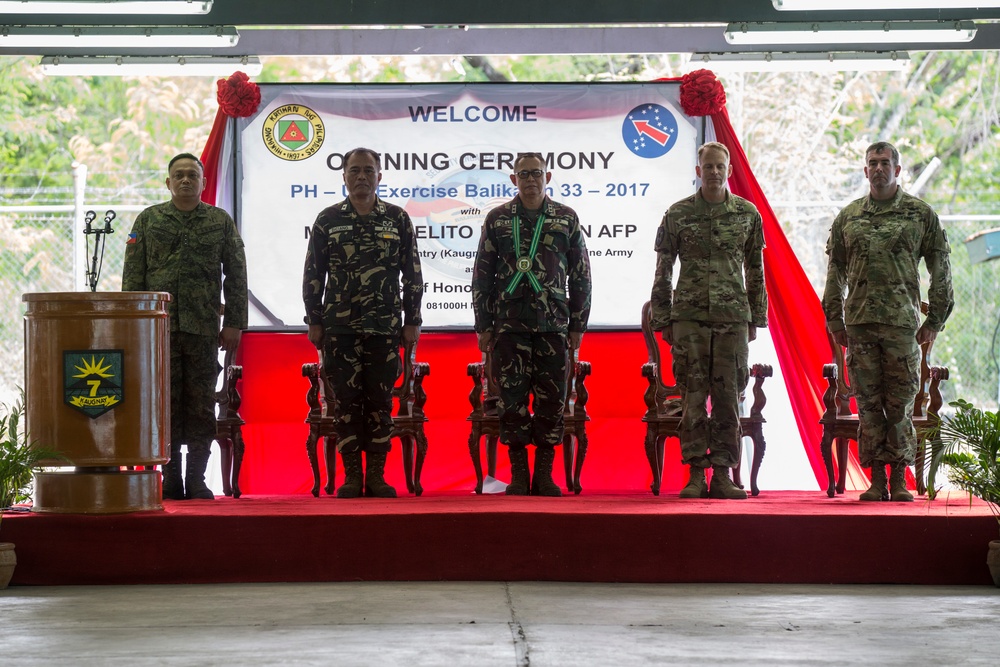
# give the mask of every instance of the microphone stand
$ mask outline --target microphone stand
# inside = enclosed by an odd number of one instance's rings
[[[104,220],[104,227],[94,227],[92,224],[97,214],[93,211],[87,211],[85,215],[85,227],[84,231],[85,237],[92,234],[96,236],[90,267],[85,274],[87,283],[92,292],[96,292],[100,272],[103,265],[103,259],[106,235],[113,234],[114,230],[111,225],[116,216],[115,210],[107,210]],[[89,240],[87,244],[89,251]]]

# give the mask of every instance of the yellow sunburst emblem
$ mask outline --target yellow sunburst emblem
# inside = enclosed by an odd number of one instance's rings
[[[64,400],[66,404],[82,412],[91,418],[95,418],[121,404],[124,398],[123,385],[123,350],[83,350],[81,351],[64,351]]]

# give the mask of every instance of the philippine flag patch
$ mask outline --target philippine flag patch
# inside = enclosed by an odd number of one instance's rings
[[[135,233],[129,233],[128,236],[126,243],[127,245],[131,245],[136,243],[137,241],[137,234]]]

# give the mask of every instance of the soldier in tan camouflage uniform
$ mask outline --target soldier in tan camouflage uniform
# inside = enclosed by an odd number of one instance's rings
[[[304,265],[303,292],[309,341],[324,351],[323,366],[335,392],[335,427],[338,447],[344,463],[346,479],[336,495],[344,499],[361,496],[396,497],[396,490],[384,480],[384,465],[391,446],[392,415],[392,389],[401,369],[400,340],[415,342],[419,338],[423,287],[417,245],[411,220],[404,209],[381,200],[376,193],[382,177],[379,154],[369,148],[356,148],[344,154],[344,178],[349,198],[320,212],[312,228]],[[362,452],[365,452],[365,468],[362,472]]]
[[[235,351],[248,322],[247,275],[244,244],[230,215],[224,210],[200,201],[206,183],[203,164],[193,154],[177,154],[169,163],[166,184],[172,200],[147,208],[137,216],[127,242],[122,281],[123,291],[160,291],[172,294],[168,307],[170,322],[170,430],[171,458],[163,468],[163,497],[170,499],[214,499],[214,495],[205,482],[204,476],[216,430],[215,391],[219,370],[218,350]],[[180,444],[187,444],[187,467],[182,480]],[[226,298],[220,331],[221,294]]]
[[[756,329],[767,325],[767,298],[764,282],[762,254],[764,243],[761,218],[754,204],[727,191],[727,181],[732,172],[729,151],[722,143],[710,142],[699,148],[696,173],[703,183],[695,194],[672,205],[664,215],[656,237],[657,267],[651,297],[652,325],[672,347],[673,373],[682,393],[683,410],[680,427],[682,462],[690,467],[690,479],[679,497],[745,499],[748,495],[731,481],[729,470],[739,464],[739,396],[748,383],[748,342],[756,339]],[[672,288],[673,265],[679,257],[680,269],[676,289]],[[713,471],[710,490],[704,472],[711,464]],[[705,404],[711,399],[711,417]]]
[[[897,148],[886,142],[876,142],[867,148],[864,172],[870,184],[870,194],[852,202],[840,212],[833,223],[827,247],[829,262],[823,305],[828,327],[837,344],[847,347],[847,365],[859,412],[859,452],[862,466],[871,467],[871,487],[860,496],[860,500],[877,501],[889,498],[885,465],[890,465],[891,500],[913,501],[905,485],[905,467],[914,463],[917,441],[911,418],[919,381],[921,344],[935,340],[954,306],[950,267],[950,245],[936,213],[925,202],[904,192],[896,182],[901,169]],[[920,287],[919,262],[923,257],[930,276],[927,318],[920,324]]]
[[[499,404],[500,440],[508,445],[513,478],[505,493],[509,495],[562,495],[551,477],[555,446],[563,440],[567,367],[570,348],[579,349],[589,319],[591,287],[589,258],[577,214],[571,208],[547,198],[545,187],[552,177],[540,153],[519,153],[510,178],[519,194],[512,200],[491,210],[484,220],[472,282],[476,332],[481,351],[492,354],[500,389]],[[527,444],[536,444],[533,481],[529,473]],[[533,396],[533,416],[529,410],[529,394]]]

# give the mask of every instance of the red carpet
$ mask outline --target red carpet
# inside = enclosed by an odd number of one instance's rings
[[[421,580],[536,580],[602,582],[691,582],[992,584],[985,563],[988,540],[998,539],[998,525],[985,504],[958,494],[914,503],[860,503],[853,495],[829,500],[822,492],[779,491],[742,501],[680,501],[675,495],[656,498],[649,494],[591,494],[553,499],[482,496],[460,493],[402,497],[395,500],[314,498],[307,496],[245,496],[238,500],[167,502],[165,511],[109,516],[5,514],[1,540],[16,543],[18,563],[12,585],[141,584],[285,581]]]

